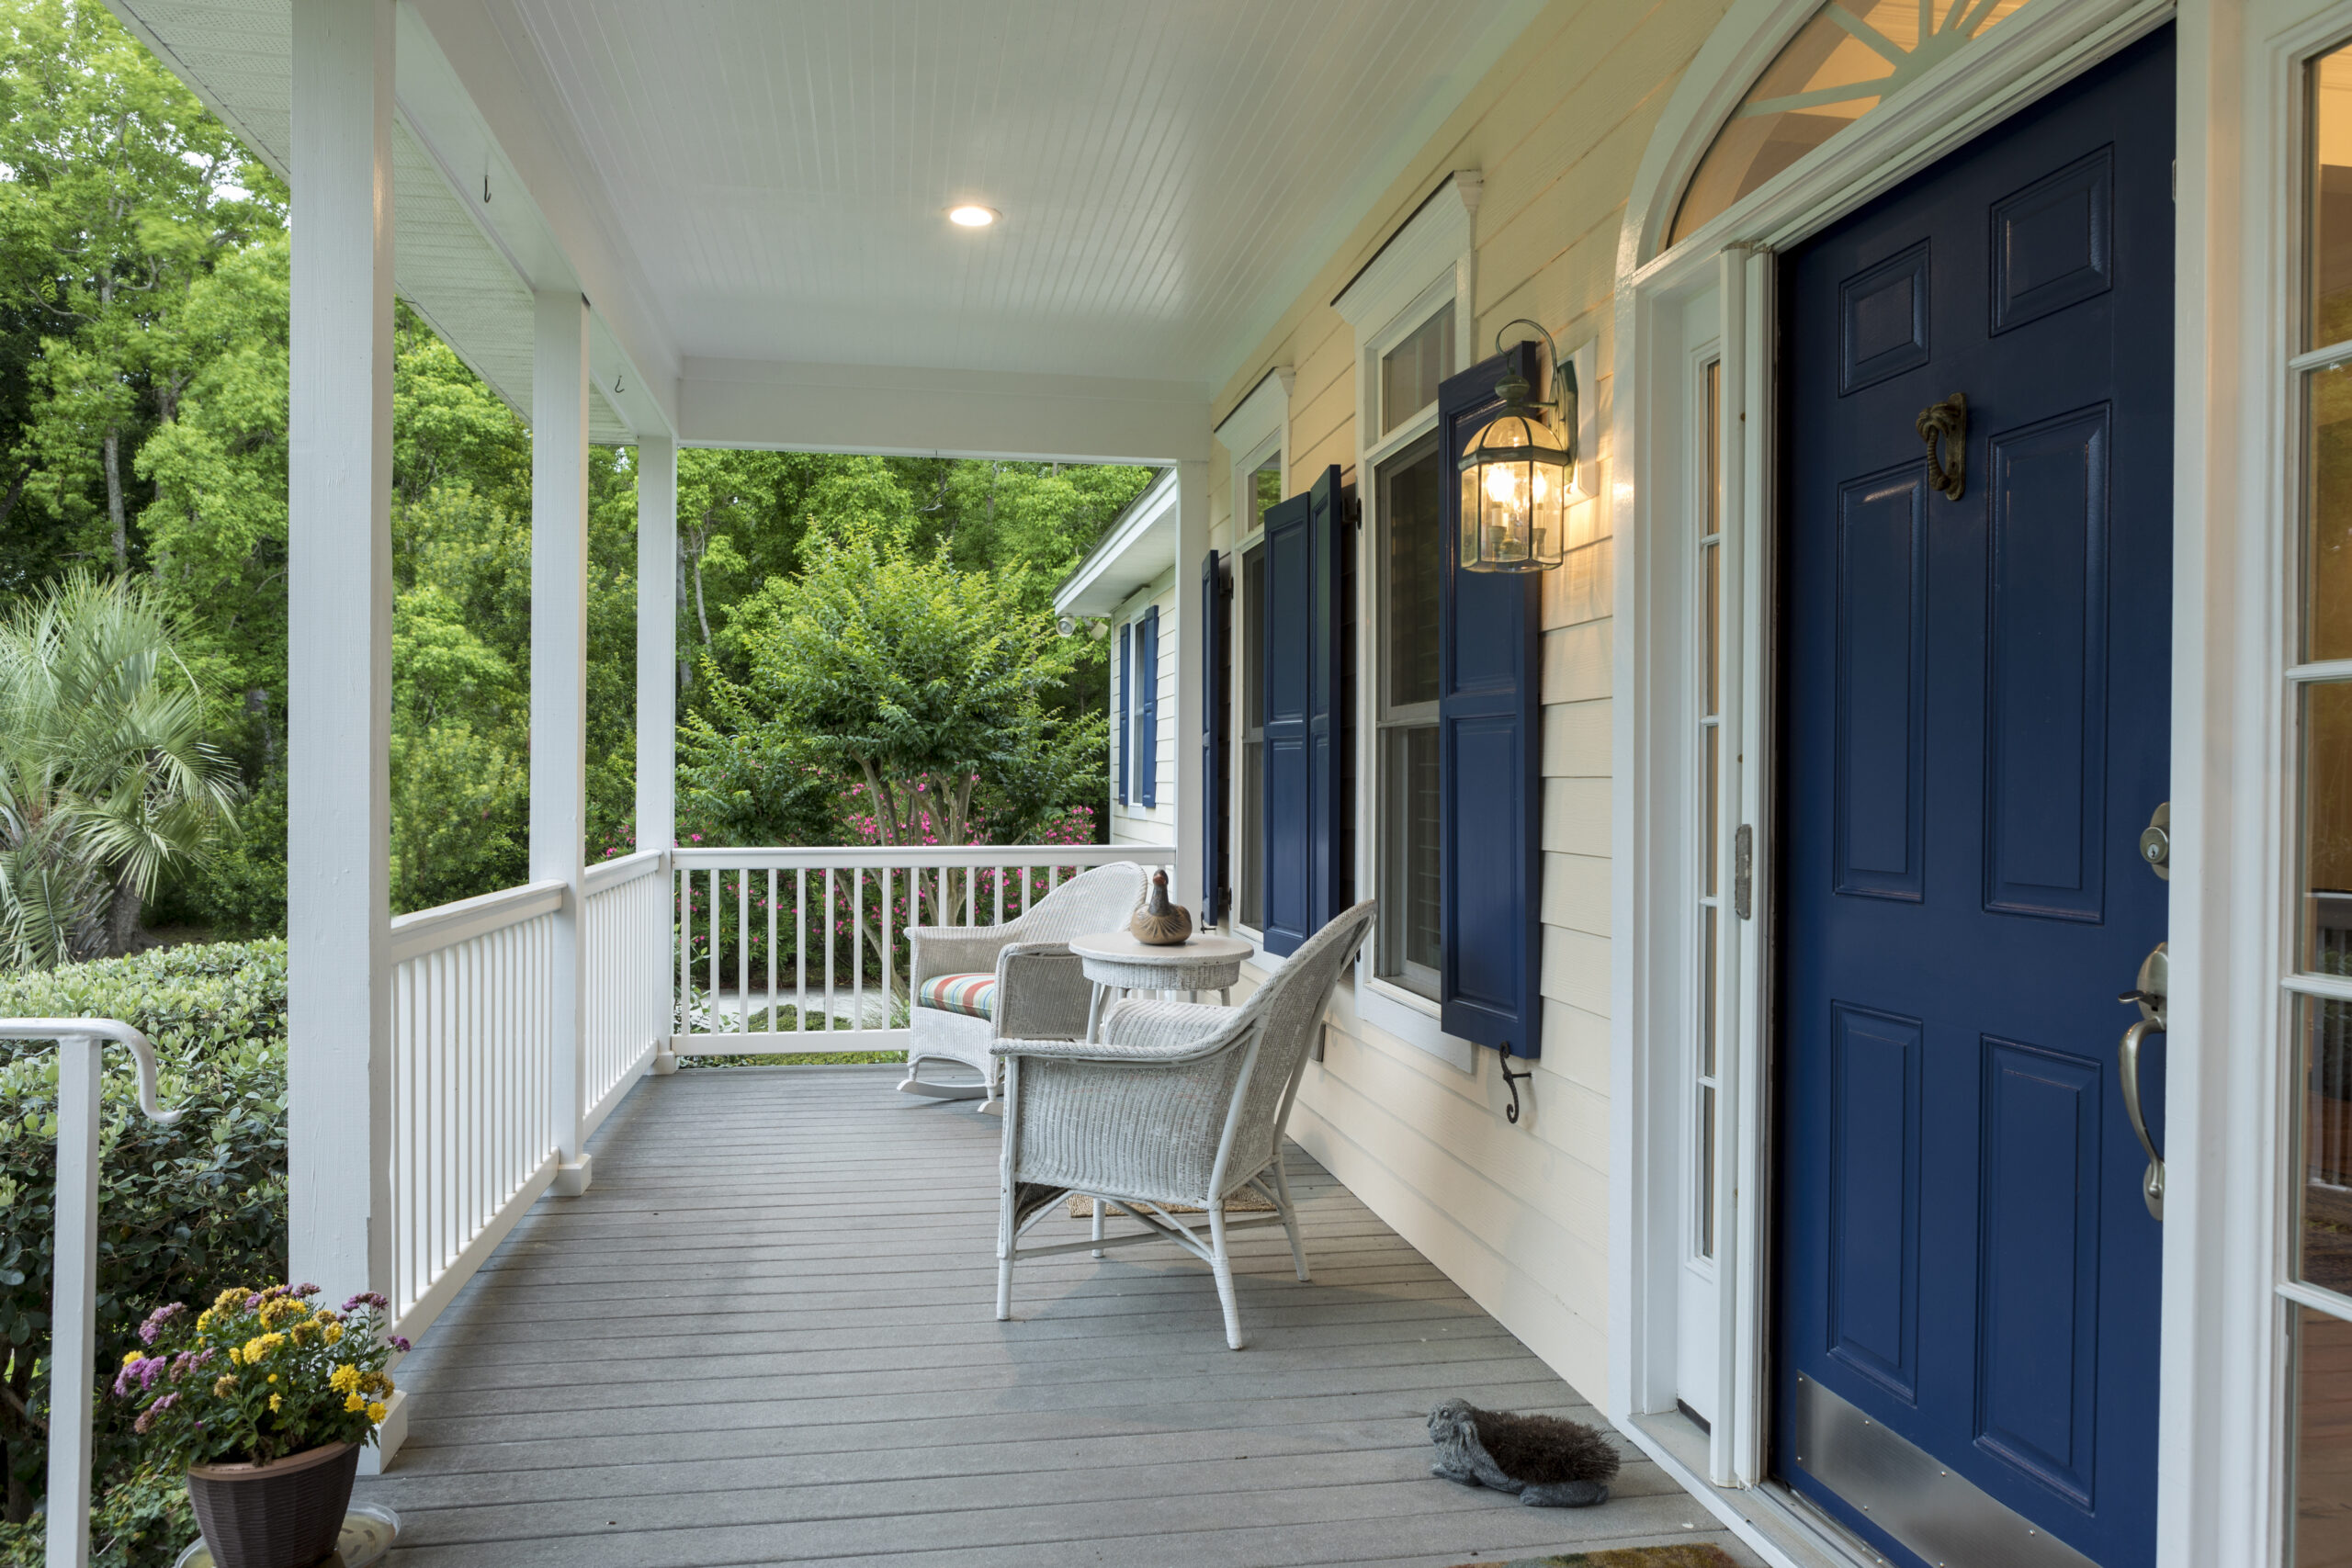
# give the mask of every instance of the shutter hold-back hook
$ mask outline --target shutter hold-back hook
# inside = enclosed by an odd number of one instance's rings
[[[1510,1097],[1506,1111],[1507,1122],[1516,1125],[1521,1118],[1521,1101],[1518,1085],[1520,1081],[1532,1079],[1532,1070],[1515,1073],[1510,1067],[1510,1043],[1506,1040],[1498,1046],[1500,1069]]]

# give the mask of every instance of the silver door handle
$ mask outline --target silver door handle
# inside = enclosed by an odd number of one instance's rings
[[[2150,1134],[2143,1111],[2139,1081],[2140,1056],[2143,1043],[2148,1035],[2164,1032],[2154,1020],[2144,1019],[2129,1026],[2119,1047],[2119,1067],[2125,1106],[2132,1125],[2150,1162],[2143,1179],[2143,1199],[2151,1215],[2160,1223],[2164,1217],[2165,1166]]]

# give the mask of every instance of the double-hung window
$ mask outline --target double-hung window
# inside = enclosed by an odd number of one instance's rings
[[[1377,570],[1374,607],[1376,818],[1374,874],[1381,912],[1374,954],[1374,976],[1432,1002],[1440,994],[1442,870],[1438,716],[1443,487],[1448,477],[1435,431],[1438,386],[1453,367],[1455,303],[1449,297],[1422,303],[1428,313],[1380,355],[1377,385],[1379,438],[1365,453],[1372,468]]]
[[[1265,512],[1282,500],[1283,455],[1279,443],[1236,475],[1235,534],[1241,542],[1233,616],[1239,647],[1235,671],[1240,761],[1237,829],[1233,840],[1238,873],[1236,885],[1237,921],[1255,931],[1263,930],[1264,693],[1266,550],[1262,539]]]

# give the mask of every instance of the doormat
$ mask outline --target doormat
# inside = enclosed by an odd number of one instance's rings
[[[1681,1543],[1665,1546],[1602,1550],[1594,1552],[1507,1560],[1494,1560],[1460,1564],[1456,1568],[1737,1568],[1736,1561],[1713,1544]]]
[[[1227,1196],[1225,1206],[1227,1213],[1276,1213],[1275,1206],[1271,1201],[1254,1190],[1246,1187]],[[1094,1200],[1087,1196],[1072,1193],[1068,1201],[1068,1213],[1071,1219],[1092,1219]],[[1170,1213],[1180,1214],[1201,1213],[1202,1210],[1185,1205],[1167,1205]],[[1115,1205],[1108,1208],[1107,1218],[1124,1218]]]

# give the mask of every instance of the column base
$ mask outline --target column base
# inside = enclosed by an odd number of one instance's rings
[[[656,1076],[668,1076],[679,1070],[679,1059],[675,1054],[666,1049],[656,1053],[652,1057],[650,1071]]]
[[[359,1466],[361,1474],[372,1475],[384,1473],[405,1440],[409,1421],[409,1397],[406,1391],[396,1389],[390,1399],[385,1419],[378,1425],[376,1444],[362,1450]]]
[[[550,1189],[557,1196],[576,1197],[584,1194],[591,1185],[592,1156],[583,1153],[577,1163],[559,1163]]]

